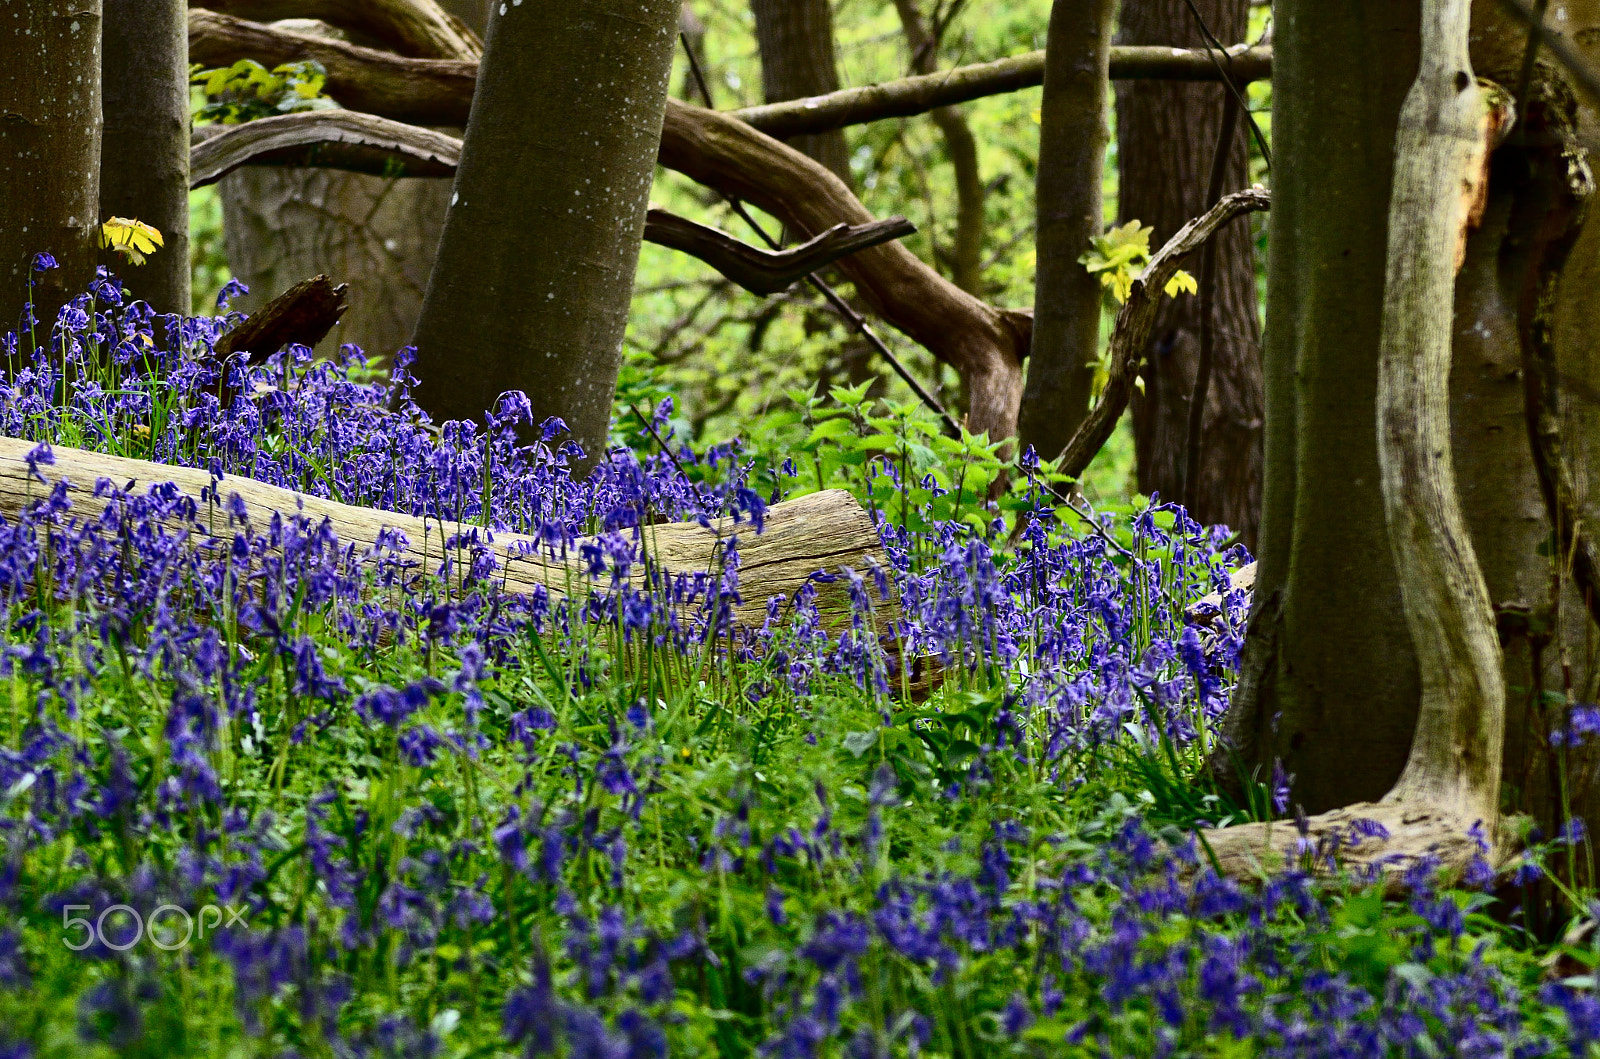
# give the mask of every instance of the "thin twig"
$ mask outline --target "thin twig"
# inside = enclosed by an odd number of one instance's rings
[[[1199,284],[1200,344],[1196,376],[1190,401],[1181,494],[1186,507],[1192,512],[1197,502],[1203,451],[1204,410],[1208,397],[1213,366],[1215,338],[1214,316],[1215,306],[1217,240],[1214,236],[1204,246]],[[1235,96],[1225,96],[1221,128],[1212,163],[1204,210],[1208,211],[1216,205],[1223,193],[1227,166],[1236,134],[1239,106]]]
[[[805,278],[841,316],[864,337],[927,407],[940,417],[947,429],[958,438],[961,433],[961,426],[932,394],[927,391],[861,316],[827,283],[814,273]],[[734,212],[774,250],[779,250],[782,244],[749,214],[744,204],[725,192],[719,192]],[[680,38],[689,57],[691,71],[703,94],[710,100],[709,89],[685,34],[680,33]]]
[[[1247,101],[1236,84],[1231,74],[1233,56],[1211,31],[1200,13],[1193,0],[1185,1],[1207,43],[1206,53],[1216,68],[1225,87],[1238,104],[1250,127],[1269,171],[1272,165],[1270,149],[1265,137],[1253,117]],[[1218,56],[1219,52],[1227,64],[1226,69]]]
[[[1600,79],[1586,61],[1563,40],[1548,33],[1534,10],[1527,7],[1519,0],[1500,0],[1504,6],[1528,25],[1541,46],[1548,50],[1572,75],[1593,100],[1600,103]],[[1522,106],[1520,98],[1517,105]]]

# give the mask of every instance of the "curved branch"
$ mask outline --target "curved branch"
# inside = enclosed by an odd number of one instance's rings
[[[1118,313],[1108,351],[1110,365],[1107,382],[1099,400],[1057,459],[1060,472],[1074,479],[1081,474],[1110,437],[1129,400],[1166,283],[1175,275],[1183,258],[1203,245],[1221,228],[1242,214],[1267,210],[1270,206],[1270,194],[1265,188],[1256,187],[1228,195],[1200,217],[1189,222],[1153,256],[1142,277],[1133,284],[1129,297]]]
[[[327,110],[265,118],[217,131],[215,126],[195,130],[198,142],[191,151],[191,187],[202,187],[215,182],[243,165],[332,168],[383,176],[452,177],[460,160],[461,140],[424,128],[347,110]]]
[[[652,208],[647,214],[645,238],[649,242],[680,251],[704,262],[747,291],[762,296],[779,293],[810,274],[858,251],[915,233],[915,225],[899,216],[863,225],[838,224],[808,242],[784,251],[768,252],[738,240],[714,228],[707,227],[664,210]]]
[[[191,154],[191,187],[205,186],[244,165],[313,166],[389,176],[452,177],[460,160],[462,140],[427,129],[350,111],[330,110],[265,118],[223,130],[213,126],[195,130],[198,141]],[[916,227],[902,216],[858,225],[837,224],[809,242],[782,252],[768,252],[664,210],[652,209],[647,216],[645,240],[697,257],[749,292],[763,296],[780,292],[807,275],[858,251],[915,233]]]
[[[205,0],[199,3],[190,0],[190,8],[206,8],[224,15],[263,23],[292,18],[314,18],[363,37],[404,56],[415,58],[477,61],[483,55],[483,43],[471,29],[432,0]]]

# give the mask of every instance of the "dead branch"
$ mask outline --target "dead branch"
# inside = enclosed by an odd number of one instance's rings
[[[714,228],[707,227],[660,209],[651,209],[647,214],[645,240],[682,252],[708,263],[718,272],[751,293],[763,296],[779,293],[811,273],[861,250],[915,233],[916,227],[903,216],[856,226],[839,224],[805,243],[785,251],[765,251],[738,240]]]
[[[206,0],[202,4],[190,0],[190,8],[207,8],[217,13],[263,23],[295,18],[316,18],[405,57],[478,61],[483,53],[483,43],[469,27],[431,0]]]
[[[293,343],[314,347],[330,332],[348,308],[348,285],[335,286],[327,275],[319,275],[294,285],[223,336],[215,347],[216,354],[224,359],[240,352],[255,360],[260,360]]]
[[[1110,363],[1108,377],[1099,400],[1057,459],[1060,472],[1074,478],[1080,476],[1110,437],[1131,396],[1165,284],[1175,275],[1184,257],[1203,246],[1212,235],[1241,214],[1269,209],[1270,193],[1264,188],[1257,187],[1227,195],[1205,214],[1187,224],[1152,257],[1141,279],[1135,281],[1127,300],[1118,312],[1107,354]]]

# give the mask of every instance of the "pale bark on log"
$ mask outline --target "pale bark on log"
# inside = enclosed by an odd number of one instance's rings
[[[135,496],[153,486],[170,482],[197,504],[196,522],[206,531],[230,541],[229,503],[236,493],[243,502],[253,529],[263,533],[277,514],[286,519],[303,516],[315,527],[326,521],[344,546],[354,546],[359,556],[374,547],[385,530],[399,530],[409,542],[404,554],[436,569],[444,556],[443,543],[451,537],[476,531],[492,550],[499,565],[494,577],[509,591],[528,595],[541,586],[558,598],[592,583],[580,554],[581,539],[558,558],[536,538],[504,532],[487,533],[474,525],[408,516],[342,504],[239,477],[214,480],[208,471],[59,447],[52,448],[53,464],[37,464],[44,483],[31,474],[27,459],[36,443],[0,436],[0,514],[12,520],[64,480],[75,518],[93,517],[105,509],[109,500],[94,493],[101,479]],[[655,524],[641,530],[650,565],[670,573],[721,572],[722,555],[730,538],[737,536],[740,601],[730,614],[735,625],[752,630],[766,621],[768,599],[779,594],[791,600],[819,569],[837,576],[849,568],[867,577],[874,567],[890,569],[877,531],[865,509],[846,491],[831,490],[768,506],[761,534],[747,520],[718,519],[709,530],[695,523]],[[816,585],[818,607],[833,629],[849,626],[848,578],[836,582]],[[897,599],[878,600],[873,590],[874,620],[880,634],[887,635],[900,615]],[[629,574],[630,583],[643,586],[645,572],[637,565]],[[598,583],[602,589],[611,582],[609,573]]]
[[[1057,458],[1059,472],[1074,478],[1079,477],[1110,437],[1131,396],[1161,298],[1166,297],[1163,288],[1178,270],[1185,256],[1200,248],[1215,232],[1241,214],[1269,209],[1271,199],[1269,191],[1258,187],[1228,195],[1203,216],[1188,223],[1152,257],[1141,279],[1134,281],[1128,298],[1119,311],[1110,341],[1108,377],[1099,399]]]

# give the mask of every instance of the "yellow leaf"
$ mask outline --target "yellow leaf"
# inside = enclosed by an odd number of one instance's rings
[[[99,239],[101,247],[109,248],[122,255],[135,265],[143,265],[147,255],[164,246],[163,234],[157,229],[136,219],[113,217],[102,224]]]
[[[1168,297],[1175,297],[1180,293],[1185,292],[1193,294],[1198,292],[1198,283],[1192,275],[1183,270],[1179,270],[1165,285],[1164,290]]]

